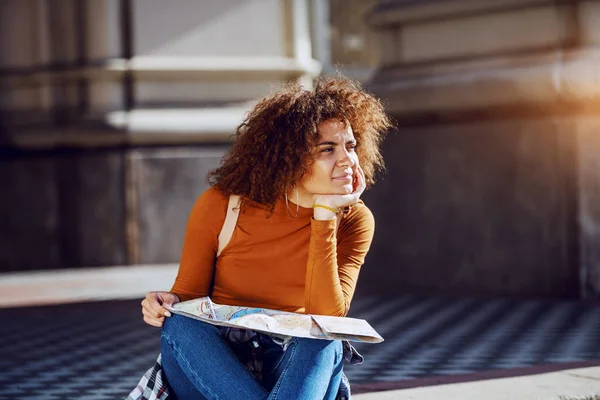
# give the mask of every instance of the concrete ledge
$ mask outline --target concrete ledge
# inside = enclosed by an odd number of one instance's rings
[[[228,138],[235,132],[235,128],[243,121],[245,114],[253,107],[254,101],[238,107],[215,107],[179,109],[139,109],[128,111],[115,111],[107,114],[106,121],[109,126],[119,129],[125,129],[134,138],[144,134],[165,134],[170,135],[180,133],[190,135],[196,134],[201,135],[213,135]]]
[[[295,58],[274,56],[253,57],[249,56],[229,57],[208,56],[190,57],[158,57],[138,56],[129,60],[117,58],[106,60],[104,64],[96,66],[62,68],[62,70],[53,70],[49,68],[40,67],[15,71],[6,71],[0,80],[5,87],[17,87],[44,84],[56,79],[73,82],[82,79],[92,79],[98,81],[120,81],[126,73],[138,79],[149,81],[184,81],[229,80],[233,79],[254,80],[292,79],[304,76],[316,77],[320,74],[322,67],[319,61],[312,59],[304,61]]]
[[[382,2],[374,8],[369,17],[368,22],[377,27],[428,21],[428,20],[460,18],[466,16],[475,14],[490,13],[507,10],[539,7],[558,4],[556,0],[457,0],[450,2],[442,1],[434,2],[406,1],[402,2],[398,1],[394,2]]]
[[[600,50],[589,51],[566,54],[554,54],[554,60],[541,64],[528,63],[524,65],[508,67],[506,59],[501,58],[491,61],[458,63],[445,67],[431,68],[432,75],[426,76],[411,75],[412,68],[407,71],[403,66],[384,68],[377,74],[369,85],[369,89],[385,100],[389,113],[400,115],[423,112],[435,112],[486,109],[510,105],[531,106],[573,102],[586,103],[600,100],[600,71],[597,66],[600,62]]]
[[[146,292],[153,290],[169,290],[176,277],[178,264],[165,264],[163,265],[147,265],[100,267],[69,270],[55,270],[39,272],[0,274],[0,307],[17,307],[103,300],[128,299],[143,298]]]
[[[56,128],[43,128],[9,134],[9,141],[13,147],[24,149],[45,149],[57,147],[73,147],[90,148],[131,145],[182,145],[228,143],[233,141],[236,128],[240,125],[246,114],[253,106],[255,102],[248,102],[237,106],[174,109],[170,108],[156,109],[137,109],[129,111],[113,111],[95,118],[101,119],[105,129],[101,130],[75,126],[62,129]]]
[[[448,384],[428,387],[363,394],[352,396],[360,400],[389,400],[393,399],[420,400],[440,399],[451,400],[551,400],[584,399],[588,396],[600,395],[600,367],[589,367],[542,374],[464,383]]]

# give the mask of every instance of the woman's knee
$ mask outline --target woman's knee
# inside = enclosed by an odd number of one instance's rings
[[[215,340],[220,340],[220,336],[218,327],[189,318],[177,315],[171,317],[167,317],[163,325],[161,335],[161,352],[167,353],[174,352],[178,354],[190,354],[203,351],[203,349],[211,347]]]
[[[177,337],[185,328],[186,318],[175,314],[170,317],[166,317],[162,327],[162,331],[161,333],[163,336],[166,335],[170,337]]]
[[[341,352],[343,349],[341,340],[323,340],[317,339],[299,338],[295,338],[296,341],[300,346],[313,348],[318,349],[327,349],[331,351],[337,352]]]
[[[343,345],[341,340],[335,340],[331,342],[330,347],[331,345],[331,350],[335,358],[335,363],[337,364],[342,363],[343,359]]]
[[[186,337],[183,333],[185,330],[185,318],[180,316],[174,315],[173,316],[165,318],[162,328],[161,335],[161,352],[165,353],[171,351],[180,341],[180,339]]]
[[[334,341],[302,338],[296,338],[295,341],[299,351],[311,353],[316,354],[321,354],[333,357],[336,363],[341,362],[343,358],[343,346],[341,340],[332,340]]]
[[[218,327],[186,317],[175,314],[166,318],[162,328],[161,336],[166,336],[175,340],[184,337],[191,337],[202,338],[208,335],[213,335],[218,334]]]

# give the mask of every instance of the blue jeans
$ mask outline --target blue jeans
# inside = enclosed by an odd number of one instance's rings
[[[162,331],[161,343],[162,365],[171,395],[180,400],[203,399],[218,400],[287,399],[310,400],[334,400],[339,389],[343,366],[343,351],[341,341],[330,341],[313,339],[293,338],[284,352],[279,345],[273,343],[264,347],[263,376],[263,383],[259,383],[250,372],[238,359],[226,340],[221,335],[218,327],[189,318],[173,314],[171,318],[166,318]]]

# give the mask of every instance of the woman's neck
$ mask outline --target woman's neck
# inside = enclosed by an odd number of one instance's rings
[[[287,194],[288,200],[294,204],[298,205],[305,208],[313,208],[314,202],[313,195],[307,192],[302,188],[298,188],[297,186],[289,190]]]

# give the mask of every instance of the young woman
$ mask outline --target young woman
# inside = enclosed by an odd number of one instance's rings
[[[289,85],[258,102],[237,130],[237,139],[219,167],[208,176],[212,187],[198,198],[189,217],[178,275],[170,292],[150,292],[142,302],[144,322],[162,328],[162,363],[170,395],[178,399],[336,399],[342,374],[342,342],[295,338],[284,346],[264,335],[258,335],[263,351],[262,380],[258,380],[238,358],[227,338],[218,327],[169,313],[163,306],[208,295],[215,303],[266,308],[302,313],[343,316],[348,313],[360,270],[372,240],[374,229],[373,215],[359,198],[383,164],[379,149],[382,135],[391,126],[379,101],[363,91],[358,84],[343,78],[324,78],[316,82],[314,90],[307,91],[296,85]],[[237,224],[229,242],[217,257],[218,237],[226,216],[229,198],[233,194],[241,196],[242,201]]]

